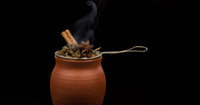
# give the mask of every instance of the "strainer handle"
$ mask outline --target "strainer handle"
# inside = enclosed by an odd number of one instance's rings
[[[120,53],[133,52],[147,52],[148,50],[148,48],[144,46],[136,46],[132,47],[128,49],[120,51],[107,51],[101,53],[103,54],[116,54]]]

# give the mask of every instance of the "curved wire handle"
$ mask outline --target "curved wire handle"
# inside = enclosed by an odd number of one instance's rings
[[[133,52],[147,52],[148,50],[148,48],[144,46],[135,46],[133,47],[125,50],[119,51],[106,51],[101,53],[104,54],[116,54],[120,53]],[[135,50],[137,49],[143,49],[141,50]]]

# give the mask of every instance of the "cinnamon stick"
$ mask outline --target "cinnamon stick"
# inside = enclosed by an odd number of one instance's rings
[[[65,31],[65,32],[70,40],[73,46],[74,44],[74,46],[78,45],[78,44],[74,38],[71,33],[67,28]]]
[[[67,43],[68,46],[72,46],[73,45],[71,41],[66,33],[67,32],[62,32],[61,34],[63,38],[64,38]]]

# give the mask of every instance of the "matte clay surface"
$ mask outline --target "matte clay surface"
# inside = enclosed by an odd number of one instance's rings
[[[51,94],[52,100],[54,105],[102,105],[104,99],[106,84],[105,75],[103,70],[101,64],[102,57],[96,59],[88,60],[72,60],[60,58],[55,56],[56,62],[56,64],[54,68],[51,76],[50,85]]]

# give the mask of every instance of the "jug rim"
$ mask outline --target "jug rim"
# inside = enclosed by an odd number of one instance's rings
[[[61,58],[71,60],[89,60],[96,59],[102,57],[102,53],[99,51],[97,51],[97,55],[93,57],[88,58],[86,57],[81,58],[73,57],[69,57],[61,55],[58,54],[59,51],[56,51],[55,54],[55,56]]]

